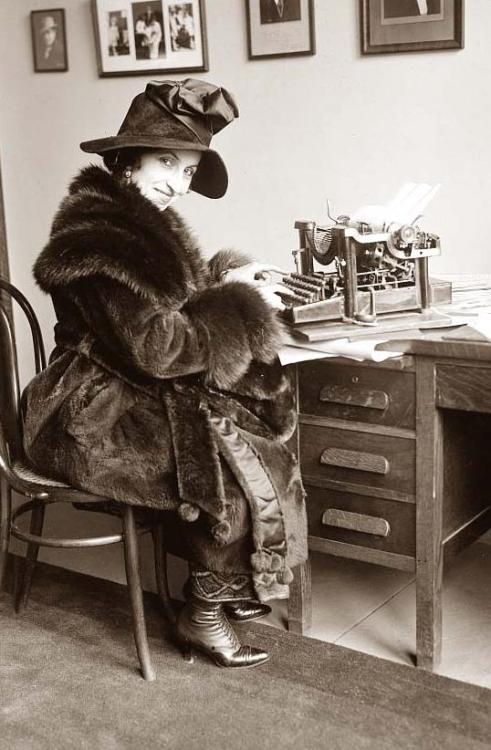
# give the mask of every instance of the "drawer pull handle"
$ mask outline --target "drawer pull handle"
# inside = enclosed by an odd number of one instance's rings
[[[384,537],[388,537],[391,531],[390,524],[386,519],[357,513],[350,512],[334,508],[330,508],[323,512],[322,520],[322,524],[336,527]]]
[[[319,398],[320,401],[351,406],[356,406],[381,410],[384,410],[388,408],[390,401],[389,395],[383,391],[353,388],[341,386],[325,386],[320,389]]]
[[[320,463],[340,467],[347,468],[384,475],[388,473],[390,468],[390,463],[384,456],[356,451],[354,451],[338,448],[328,448],[323,451],[320,457]]]

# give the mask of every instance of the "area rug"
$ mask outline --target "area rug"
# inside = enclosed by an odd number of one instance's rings
[[[0,749],[5,750],[110,750],[176,748],[183,750],[317,750],[361,750],[368,747],[378,750],[477,750],[491,747],[491,691],[257,623],[238,628],[243,641],[269,649],[272,659],[264,666],[249,670],[219,669],[204,658],[188,665],[168,638],[155,595],[146,596],[147,622],[157,681],[147,684],[138,674],[127,592],[123,586],[42,564],[38,569],[30,603],[21,615],[13,615],[9,594],[0,593]]]

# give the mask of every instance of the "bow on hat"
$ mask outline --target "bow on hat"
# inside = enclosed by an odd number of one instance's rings
[[[147,96],[153,103],[169,112],[176,117],[188,127],[204,142],[208,144],[211,140],[211,136],[219,132],[239,115],[238,106],[232,94],[227,90],[204,81],[189,78],[182,81],[151,82],[147,86],[145,92]]]

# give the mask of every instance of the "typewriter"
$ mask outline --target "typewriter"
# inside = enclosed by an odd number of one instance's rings
[[[294,337],[312,341],[369,334],[368,328],[372,328],[374,333],[448,325],[449,317],[431,307],[451,302],[451,287],[449,283],[429,279],[428,259],[440,253],[440,240],[438,236],[420,228],[421,209],[427,204],[438,188],[407,182],[388,206],[366,206],[351,216],[343,215],[333,219],[329,200],[326,205],[330,224],[318,225],[313,221],[295,221],[295,227],[299,233],[299,248],[293,251],[296,271],[282,277],[279,294],[285,307],[284,316]],[[315,269],[315,263],[328,268],[324,271]]]

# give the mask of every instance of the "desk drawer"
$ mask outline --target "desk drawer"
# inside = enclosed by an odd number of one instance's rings
[[[303,478],[327,479],[349,484],[394,491],[414,495],[415,489],[415,441],[407,438],[395,437],[314,425],[302,424],[300,428],[300,462]]]
[[[371,423],[413,429],[415,425],[415,382],[414,373],[372,367],[329,364],[329,362],[310,362],[299,365],[299,412],[331,418]]]
[[[436,402],[438,407],[484,413],[491,413],[491,367],[470,367],[451,364],[438,364],[436,368]]]
[[[315,537],[373,549],[377,549],[401,555],[415,556],[415,505],[323,489],[306,485],[309,535]],[[356,530],[356,527],[367,530]]]

